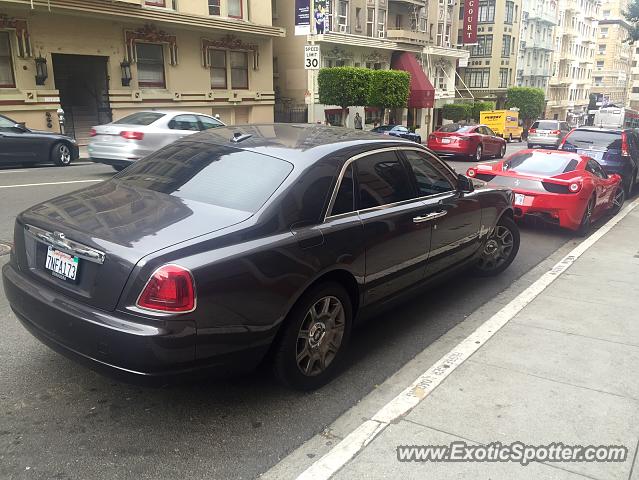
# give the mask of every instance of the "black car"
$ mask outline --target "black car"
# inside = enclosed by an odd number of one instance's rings
[[[345,349],[355,319],[385,301],[416,286],[466,267],[483,276],[498,274],[510,265],[519,249],[519,234],[513,218],[511,191],[497,188],[475,189],[469,179],[456,173],[427,149],[407,141],[333,127],[271,124],[217,129],[190,136],[160,150],[103,183],[47,201],[20,214],[15,222],[14,246],[9,263],[3,269],[4,288],[11,307],[27,329],[52,348],[102,370],[140,377],[170,377],[203,370],[231,371],[251,369],[268,357],[276,374],[284,383],[304,390],[319,387],[331,378]]]
[[[579,127],[571,131],[560,144],[559,149],[575,152],[595,159],[604,169],[608,175],[617,174],[621,176],[626,194],[630,195],[639,180],[639,138],[633,129],[614,129],[591,127]]]
[[[402,125],[385,125],[376,127],[371,130],[373,132],[407,139],[417,143],[421,144],[422,140],[420,135],[412,132],[406,127]]]
[[[0,166],[6,165],[48,163],[53,163],[59,166],[67,166],[79,157],[79,149],[75,140],[67,136],[51,132],[31,130],[22,123],[18,123],[7,117],[0,114]]]

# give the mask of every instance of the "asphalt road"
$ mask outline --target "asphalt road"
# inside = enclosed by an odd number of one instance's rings
[[[0,299],[0,479],[93,479],[254,478],[309,438],[316,434],[421,351],[483,304],[490,301],[518,278],[573,238],[570,234],[552,229],[522,229],[521,251],[512,266],[498,278],[479,281],[469,277],[460,277],[378,315],[355,333],[345,371],[338,379],[319,391],[306,394],[290,391],[277,386],[265,371],[226,381],[207,381],[186,385],[152,389],[118,383],[86,369],[47,349],[26,332],[12,314],[2,292]],[[107,179],[113,172],[105,166],[79,165],[66,168],[42,167],[34,169],[0,170],[0,239],[10,240],[13,220],[18,212],[37,202],[92,184],[63,182]],[[461,173],[473,163],[452,163]],[[7,261],[7,255],[0,257],[0,265]],[[522,147],[514,143],[509,150]]]

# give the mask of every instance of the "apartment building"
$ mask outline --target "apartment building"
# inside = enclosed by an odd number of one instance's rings
[[[559,0],[559,22],[555,32],[555,49],[552,66],[553,74],[551,78],[547,96],[546,117],[566,121],[573,125],[580,125],[586,122],[588,111],[589,97],[593,80],[593,73],[597,35],[597,22],[600,12],[599,8],[600,0]]]
[[[559,18],[558,0],[532,0],[522,3],[522,13],[516,82],[517,86],[533,87],[542,88],[547,94],[552,71],[552,58],[555,42],[555,28],[558,24]]]
[[[630,91],[629,96],[629,100],[628,104],[631,108],[635,110],[639,110],[639,46],[635,45],[632,48],[631,78],[629,82]]]
[[[308,110],[308,121],[338,124],[341,111],[339,107],[320,104],[317,80],[317,70],[304,70],[304,46],[313,44],[320,47],[321,67],[349,66],[382,69],[394,68],[408,70],[412,77],[411,93],[408,108],[392,112],[387,120],[413,127],[423,137],[441,122],[441,107],[455,99],[455,74],[458,60],[467,58],[469,53],[455,47],[451,34],[460,7],[452,0],[324,0],[326,20],[320,34],[315,27],[310,35],[294,36],[295,0],[278,0],[274,16],[274,25],[285,28],[288,37],[274,40],[275,60],[275,86],[281,111],[286,114],[302,106]],[[357,111],[365,121],[364,128],[371,128],[374,124],[384,122],[380,109],[365,107],[350,107],[346,125],[353,127],[353,117]]]
[[[592,93],[602,94],[606,102],[622,106],[627,105],[631,88],[631,75],[633,47],[628,43],[630,26],[621,13],[627,8],[628,0],[602,0],[600,9],[597,42],[595,50],[595,66],[592,82]]]
[[[518,47],[521,23],[521,0],[479,0],[478,35],[476,45],[467,47],[470,52],[470,59],[467,68],[460,68],[460,75],[463,80],[458,83],[459,90],[467,89],[473,97],[479,100],[491,100],[496,102],[498,107],[503,106],[508,88],[515,85],[517,70]],[[461,43],[462,31],[457,31],[458,42]],[[463,1],[459,16],[461,20],[463,13]]]
[[[108,122],[142,109],[179,109],[219,115],[225,122],[238,124],[273,120],[274,97],[272,63],[272,39],[284,36],[284,30],[272,25],[271,0],[0,0],[0,112],[33,128],[54,131],[59,130],[57,110],[63,108],[66,119],[66,132],[81,139],[85,138],[91,125]]]

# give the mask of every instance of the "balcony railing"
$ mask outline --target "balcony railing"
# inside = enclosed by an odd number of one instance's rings
[[[557,25],[558,21],[557,16],[550,12],[542,10],[537,10],[529,12],[528,17],[529,21],[533,21],[546,23],[550,25]]]
[[[425,45],[429,43],[429,35],[425,32],[416,31],[401,29],[389,29],[387,32],[387,39],[395,41],[399,43],[407,43],[417,45]]]

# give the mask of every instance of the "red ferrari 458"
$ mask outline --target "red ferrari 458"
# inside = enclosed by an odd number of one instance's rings
[[[479,161],[486,157],[503,158],[506,152],[506,140],[498,136],[488,127],[484,125],[471,125],[449,124],[441,127],[436,131],[429,135],[428,139],[427,146],[441,157],[461,157]]]
[[[592,223],[607,213],[616,214],[621,208],[625,199],[625,194],[619,174],[607,175],[599,164],[592,158],[569,152],[540,150],[520,150],[510,155],[503,161],[493,164],[481,164],[467,170],[467,175],[487,182],[491,185],[506,186],[514,191],[513,204],[516,220],[533,217],[584,234],[588,232]]]

